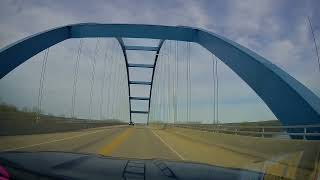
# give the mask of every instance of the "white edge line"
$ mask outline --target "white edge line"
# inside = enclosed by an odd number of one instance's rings
[[[27,148],[41,145],[46,144],[62,141],[76,138],[96,133],[103,131],[107,129],[109,129],[112,127],[108,127],[101,130],[99,130],[92,132],[86,133],[78,135],[65,138],[59,139],[54,140],[40,143],[39,143],[25,146],[13,148],[1,150],[0,151],[1,152],[11,151]]]
[[[163,144],[164,144],[173,152],[182,160],[185,160],[183,156],[181,155],[174,149],[168,144],[156,133],[152,130],[151,130],[153,134],[159,138]]]

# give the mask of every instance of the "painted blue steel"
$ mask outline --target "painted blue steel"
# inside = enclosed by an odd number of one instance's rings
[[[213,53],[246,82],[259,96],[266,104],[278,119],[285,125],[320,124],[320,98],[302,84],[274,64],[250,50],[234,42],[216,34],[204,30],[188,27],[133,24],[105,24],[85,23],[83,24],[77,24],[60,27],[36,34],[21,40],[6,47],[0,50],[0,78],[2,78],[11,71],[31,57],[45,49],[62,41],[71,38],[102,37],[148,38],[155,39],[176,40],[194,42],[198,43],[209,51]]]
[[[150,98],[148,97],[130,97],[131,100],[150,100]]]
[[[148,111],[150,111],[150,105],[151,93],[153,82],[154,67],[156,65],[156,61],[163,42],[165,40],[160,40],[159,46],[157,47],[149,47],[149,49],[145,47],[137,46],[126,46],[126,50],[145,50],[154,51],[154,50],[157,52],[155,56],[155,60],[153,65],[147,64],[128,64],[128,67],[135,68],[153,68],[152,75],[152,80],[150,85],[150,89],[149,98],[129,97],[129,100],[143,100],[148,100]],[[149,123],[149,112],[148,114],[147,121],[147,126]],[[131,117],[131,111],[130,114],[130,123],[132,122]],[[131,105],[129,106],[131,109]],[[130,104],[132,104],[131,103],[131,101],[130,102]],[[128,83],[130,84],[130,82]],[[129,86],[130,89],[130,85]]]
[[[138,114],[148,114],[150,112],[146,111],[131,111],[131,113]]]
[[[150,64],[128,64],[128,67],[132,67],[143,68],[154,68],[154,65]]]
[[[133,84],[142,85],[151,85],[151,82],[141,81],[129,81],[129,84]]]
[[[149,93],[150,99],[148,105],[148,111],[150,111],[151,102],[152,92],[153,85],[154,79],[155,67],[156,69],[157,61],[159,56],[160,50],[162,46],[165,41],[166,40],[161,40],[159,43],[157,53],[156,51],[156,55],[155,57],[153,66],[154,66],[152,73],[151,84]],[[147,121],[147,125],[149,124],[150,116],[150,114],[148,114]]]
[[[147,51],[157,51],[158,47],[154,47],[142,46],[125,46],[125,49],[128,50],[132,50]]]

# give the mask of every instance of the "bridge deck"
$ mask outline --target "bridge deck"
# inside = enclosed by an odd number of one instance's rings
[[[206,133],[194,130],[177,128],[163,129],[163,127],[151,127],[140,126],[130,127],[124,125],[118,126],[86,129],[88,130],[58,133],[34,135],[14,136],[0,136],[0,151],[10,150],[27,151],[39,151],[44,150],[78,152],[81,153],[93,153],[117,157],[140,158],[158,158],[176,160],[183,160],[207,163],[220,166],[250,169],[258,171],[265,171],[278,175],[277,173],[284,173],[289,176],[297,172],[303,172],[305,174],[311,174],[310,167],[314,163],[311,158],[305,157],[308,161],[303,162],[304,166],[297,168],[299,161],[303,156],[304,150],[308,150],[308,155],[311,156],[315,153],[319,152],[320,147],[319,143],[308,141],[284,140],[280,140],[246,137],[222,134]],[[277,144],[277,148],[272,147]],[[240,143],[246,141],[248,143]],[[232,145],[235,141],[237,143]]]

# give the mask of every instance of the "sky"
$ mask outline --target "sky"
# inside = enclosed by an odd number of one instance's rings
[[[145,1],[141,0],[113,1],[90,1],[28,0],[1,0],[0,5],[0,49],[20,39],[45,30],[59,26],[70,24],[87,22],[108,23],[135,23],[142,24],[179,25],[203,28],[232,40],[256,52],[284,70],[313,91],[316,95],[320,96],[320,74],[317,62],[315,49],[307,17],[311,19],[318,45],[320,45],[320,24],[318,20],[320,16],[320,1],[314,0],[259,0],[211,0],[205,1],[179,0]],[[219,60],[219,121],[224,122],[257,121],[276,119],[270,110],[248,85],[247,85]],[[43,112],[58,115],[70,116],[73,75],[73,68],[79,41],[75,40],[68,40],[50,48],[43,104]],[[43,53],[39,53],[0,80],[0,101],[15,105],[20,108],[26,107],[31,108],[37,104],[37,98]],[[192,78],[192,117],[195,121],[210,122],[212,113],[212,104],[211,100],[212,88],[210,72],[211,55],[197,44],[192,44]],[[90,80],[90,61],[94,55],[95,39],[86,39],[84,43],[84,49],[80,64],[79,88],[75,115],[82,118],[88,118],[88,99]],[[97,63],[96,82],[102,82],[103,72],[104,43],[106,43],[105,47],[111,49],[114,42],[110,39],[101,41]],[[99,93],[102,87],[101,83],[95,83],[93,102],[93,116],[98,119],[101,115],[99,111],[101,100]],[[148,62],[153,58],[152,54],[140,54],[136,52],[129,55],[133,62],[140,60]],[[125,43],[135,45],[141,43],[154,46],[158,41],[146,41],[126,39]],[[129,71],[134,79],[149,78],[148,72],[141,72]],[[180,106],[180,118],[184,120],[185,99],[182,94],[179,100]],[[125,111],[126,99],[122,98],[121,102],[116,102],[114,106],[120,108],[118,115]],[[120,79],[126,77],[110,66],[107,71],[109,79],[116,77],[109,74],[118,73]],[[144,95],[149,91],[142,88],[135,88],[134,93]],[[120,55],[114,65],[123,69],[123,62]],[[144,117],[137,116],[135,121],[143,121]],[[142,108],[146,106],[138,104],[137,109]],[[180,62],[181,67],[185,67],[185,62]],[[117,89],[126,86],[117,84]],[[107,109],[103,116],[109,116]],[[124,90],[120,97],[127,95]],[[107,102],[102,102],[105,110]],[[112,88],[114,82],[108,83]],[[117,92],[116,88],[109,92]],[[123,114],[120,118],[128,118]],[[119,51],[119,47],[114,48]]]

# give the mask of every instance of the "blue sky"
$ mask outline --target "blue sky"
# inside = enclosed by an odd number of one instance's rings
[[[309,88],[319,96],[320,90],[319,72],[317,66],[315,50],[306,16],[310,16],[315,32],[318,45],[320,44],[320,24],[318,20],[320,16],[320,2],[316,0],[303,1],[295,0],[290,1],[268,0],[258,1],[254,0],[200,1],[177,0],[147,1],[138,0],[124,1],[74,1],[56,1],[44,0],[40,1],[8,0],[1,0],[0,5],[0,48],[29,35],[51,28],[68,24],[83,22],[114,23],[129,23],[193,26],[209,30],[241,44],[258,53],[286,71]],[[219,63],[220,90],[219,103],[220,120],[225,122],[242,121],[256,121],[274,119],[273,114],[263,102],[247,85],[222,63]],[[0,81],[0,96],[1,100],[21,107],[26,106],[33,106],[36,102],[34,97],[37,92],[37,88],[39,81],[39,67],[42,56],[39,54]],[[74,51],[78,42],[67,41],[56,46],[50,55],[51,61],[48,77],[51,81],[49,87],[60,87],[53,90],[50,96],[45,99],[44,106],[46,112],[57,114],[68,114],[69,110],[70,102],[65,100],[70,93],[61,93],[63,89],[68,90],[68,83],[57,79],[55,75],[57,69],[67,74],[74,62],[61,62],[61,59],[74,59]],[[194,109],[193,116],[205,121],[210,121],[210,102],[202,101],[210,95],[210,84],[206,83],[211,79],[202,78],[204,73],[204,67],[193,61],[193,77],[195,83],[200,77],[202,81],[193,88]],[[198,59],[204,64],[210,62],[210,55],[197,45],[193,45],[194,59]],[[89,50],[86,56],[88,60],[95,40],[88,40],[86,44]],[[85,118],[86,110],[86,105],[78,109],[78,115]],[[149,59],[149,55],[133,54],[133,58]],[[144,77],[145,75],[137,73],[137,77]],[[87,72],[85,64],[82,71]],[[85,105],[86,99],[80,100]],[[180,101],[183,107],[183,100]]]

